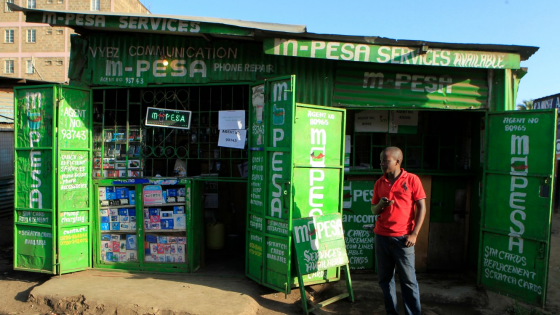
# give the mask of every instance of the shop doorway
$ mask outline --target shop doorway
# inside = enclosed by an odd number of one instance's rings
[[[236,180],[214,180],[194,180],[199,189],[200,202],[198,206],[202,214],[199,223],[203,228],[202,238],[200,242],[201,252],[200,272],[213,274],[244,275],[245,251],[246,209],[247,183]]]
[[[379,168],[379,154],[385,147],[396,146],[402,149],[404,156],[403,167],[408,171],[418,175],[423,179],[424,188],[428,194],[426,215],[416,248],[416,265],[418,271],[452,270],[462,270],[469,265],[473,270],[477,263],[480,210],[480,192],[482,165],[484,154],[484,112],[476,111],[457,111],[431,110],[405,111],[380,109],[372,110],[348,110],[349,127],[347,129],[347,152],[348,170],[346,174],[349,181],[371,180],[372,177],[381,175]],[[359,205],[356,205],[349,210],[360,213]],[[362,214],[368,214],[370,209],[366,207]],[[370,124],[362,124],[365,120]]]

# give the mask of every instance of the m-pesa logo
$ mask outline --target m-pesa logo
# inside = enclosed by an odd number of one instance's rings
[[[325,164],[326,142],[327,138],[325,129],[320,129],[310,128],[311,148],[311,152],[309,162],[312,168],[309,169],[309,196],[308,200],[309,212],[309,216],[319,215],[323,214],[322,208],[324,205],[323,201],[324,197],[323,191],[325,187],[323,182],[325,179],[325,174],[324,170]]]
[[[311,146],[311,150],[309,162],[312,167],[325,167],[326,141],[327,138],[325,129],[319,129],[311,128],[310,130]]]
[[[279,82],[272,85],[273,95],[272,99],[273,103],[273,119],[272,119],[274,127],[272,133],[272,145],[274,148],[286,146],[284,142],[285,136],[284,126],[285,120],[285,110],[283,107],[289,102],[288,95],[288,82]],[[284,172],[284,166],[288,166],[286,162],[290,161],[284,159],[284,152],[280,151],[277,151],[272,153],[270,162],[272,167],[271,178],[273,187],[270,192],[272,197],[270,205],[270,210],[269,215],[273,217],[282,218],[283,201],[282,197],[285,187],[282,186],[290,179],[283,178]]]
[[[343,235],[343,228],[341,219],[337,219],[321,222],[317,222],[315,217],[312,220],[308,221],[306,225],[294,226],[295,236],[295,242],[298,244],[302,242],[309,242],[312,249],[316,251],[319,249],[319,240],[324,237],[329,238]]]

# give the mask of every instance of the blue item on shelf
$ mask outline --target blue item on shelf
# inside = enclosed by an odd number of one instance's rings
[[[146,242],[151,243],[158,243],[158,239],[156,235],[148,234],[146,236]]]

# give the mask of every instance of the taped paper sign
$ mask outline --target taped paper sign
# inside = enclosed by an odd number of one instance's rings
[[[218,129],[223,130],[236,130],[245,129],[245,110],[233,110],[231,111],[219,111],[219,116]]]
[[[361,111],[355,115],[355,132],[387,132],[389,127],[388,123],[389,121],[389,111],[385,110],[369,110],[365,111]]]
[[[247,132],[246,130],[220,130],[220,133],[218,141],[218,146],[223,147],[242,149],[245,147],[246,136]]]

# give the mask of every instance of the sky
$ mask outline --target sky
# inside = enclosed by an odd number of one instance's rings
[[[154,14],[165,14],[225,18],[252,21],[288,24],[307,25],[307,32],[325,34],[376,36],[396,39],[421,40],[436,42],[518,45],[539,47],[538,51],[526,61],[522,61],[521,66],[528,68],[528,73],[521,80],[517,99],[517,103],[560,93],[560,0],[384,0],[348,0],[344,1],[290,0],[275,1],[263,0],[210,0],[202,1],[180,0],[140,0]]]

